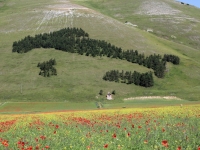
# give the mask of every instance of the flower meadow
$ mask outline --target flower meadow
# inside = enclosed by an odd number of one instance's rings
[[[200,150],[200,105],[189,105],[181,107],[176,106],[155,108],[138,108],[112,109],[108,110],[104,109],[99,110],[81,111],[55,112],[49,113],[18,115],[0,115],[0,150],[67,150],[71,149],[76,150],[100,150],[104,149],[117,150]]]

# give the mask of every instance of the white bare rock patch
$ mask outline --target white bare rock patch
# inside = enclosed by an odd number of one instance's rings
[[[48,6],[50,9],[59,10],[64,10],[79,9],[83,9],[88,10],[88,8],[78,5],[67,2],[63,4],[50,5]]]
[[[150,99],[148,100],[153,99],[160,99],[173,100],[171,99],[176,100],[181,100],[181,99],[175,96],[145,96],[141,97],[132,97],[123,99],[126,101],[131,100],[145,100]]]
[[[98,17],[102,18],[103,17],[99,15],[94,11],[90,9],[79,5],[73,4],[68,1],[59,1],[62,3],[60,4],[51,5],[47,6],[45,11],[43,11],[44,20],[48,20],[47,21],[55,18],[62,17]]]
[[[137,11],[136,14],[147,15],[174,15],[181,12],[181,11],[175,9],[171,7],[167,4],[163,2],[157,1],[148,0],[142,3],[142,4]]]
[[[36,30],[40,30],[43,25],[46,24],[57,21],[58,23],[59,21],[62,25],[63,21],[66,24],[73,24],[73,20],[76,18],[82,17],[85,18],[94,18],[102,19],[103,17],[102,15],[88,8],[78,5],[74,4],[69,1],[59,1],[58,4],[50,5],[46,6],[43,10],[40,10],[42,15],[40,19],[36,22],[37,26]]]
[[[138,27],[138,25],[134,24],[131,23],[131,22],[127,22],[124,24],[126,24],[133,27]]]
[[[173,35],[171,35],[172,40],[173,39],[176,39],[177,37]]]
[[[200,36],[189,36],[190,39],[197,42],[200,42]]]
[[[153,32],[153,29],[149,28],[148,27],[147,32]]]

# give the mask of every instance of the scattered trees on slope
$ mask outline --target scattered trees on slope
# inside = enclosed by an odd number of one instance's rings
[[[103,75],[103,80],[108,81],[119,82],[129,84],[133,84],[145,87],[150,87],[154,85],[154,82],[152,72],[142,73],[140,73],[136,71],[133,72],[129,71],[123,72],[125,71],[120,72],[117,70],[112,70],[107,72],[106,72],[104,76]]]
[[[17,41],[16,40],[13,44],[12,52],[25,53],[35,48],[55,48],[55,49],[64,51],[72,53],[77,53],[81,55],[91,56],[93,57],[98,56],[103,57],[101,56],[106,56],[112,58],[120,59],[124,59],[132,63],[136,63],[152,69],[154,70],[154,74],[159,78],[163,78],[165,73],[166,67],[166,62],[171,62],[174,64],[179,64],[180,60],[178,56],[170,55],[165,54],[163,59],[161,55],[156,55],[156,54],[145,57],[145,55],[143,54],[139,54],[137,50],[130,50],[124,51],[119,47],[110,44],[103,40],[90,39],[89,34],[80,28],[81,29],[75,28],[65,28],[58,31],[47,33],[35,35],[35,37],[28,36],[21,40]]]
[[[56,65],[56,60],[55,59],[51,59],[48,61],[46,61],[42,63],[38,63],[37,67],[41,68],[40,69],[39,75],[43,76],[44,77],[49,77],[53,75],[57,75],[57,70],[52,66],[55,65]]]
[[[178,56],[165,54],[163,58],[164,61],[170,62],[176,65],[178,65],[180,62],[180,58]]]

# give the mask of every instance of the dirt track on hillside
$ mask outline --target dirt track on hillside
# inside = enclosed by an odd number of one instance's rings
[[[171,99],[176,100],[181,100],[181,99],[175,96],[144,96],[140,97],[132,97],[123,99],[126,101],[131,100],[145,100],[150,99],[148,100],[153,99],[160,99],[173,100]]]

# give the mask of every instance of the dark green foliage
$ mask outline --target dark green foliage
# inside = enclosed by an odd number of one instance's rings
[[[156,76],[162,79],[164,76],[166,61],[175,64],[179,64],[179,57],[172,55],[165,55],[163,59],[160,55],[151,55],[145,58],[144,54],[139,54],[137,50],[134,51],[132,50],[123,51],[121,48],[110,44],[103,40],[97,40],[89,38],[89,34],[84,31],[80,28],[81,29],[75,28],[65,28],[58,31],[47,33],[35,35],[35,37],[28,36],[21,40],[14,42],[12,52],[25,53],[35,48],[53,48],[64,51],[72,53],[77,53],[81,55],[92,56],[92,57],[101,56],[99,57],[106,56],[112,58],[120,59],[124,59],[132,63],[136,63],[145,67],[153,69]],[[127,84],[136,83],[137,86],[139,81],[133,81],[130,74],[125,75],[125,79],[123,76],[121,82],[126,83],[128,79],[129,83]],[[108,77],[106,75],[104,80],[119,82],[118,77],[112,75]],[[44,74],[48,76],[48,73]]]
[[[116,93],[116,91],[114,89],[111,94],[115,95]]]
[[[178,56],[165,54],[163,58],[164,61],[170,62],[176,65],[180,63],[180,58]]]
[[[56,65],[56,60],[54,59],[50,59],[49,61],[41,63],[38,63],[37,67],[41,68],[40,69],[39,75],[46,77],[49,77],[53,75],[57,75],[57,71],[56,70],[53,66],[54,65]]]
[[[103,90],[100,90],[99,95],[103,95]]]
[[[124,75],[124,71],[120,72],[117,70],[112,70],[107,72],[106,72],[104,76],[103,77],[104,80],[109,81],[113,81],[117,82],[121,81],[121,83],[132,84],[133,84],[145,87],[151,87],[155,84],[154,83],[152,72],[142,73],[141,73],[134,71],[133,73],[126,71]],[[112,93],[112,95],[114,91],[115,94],[115,92],[114,90]]]

